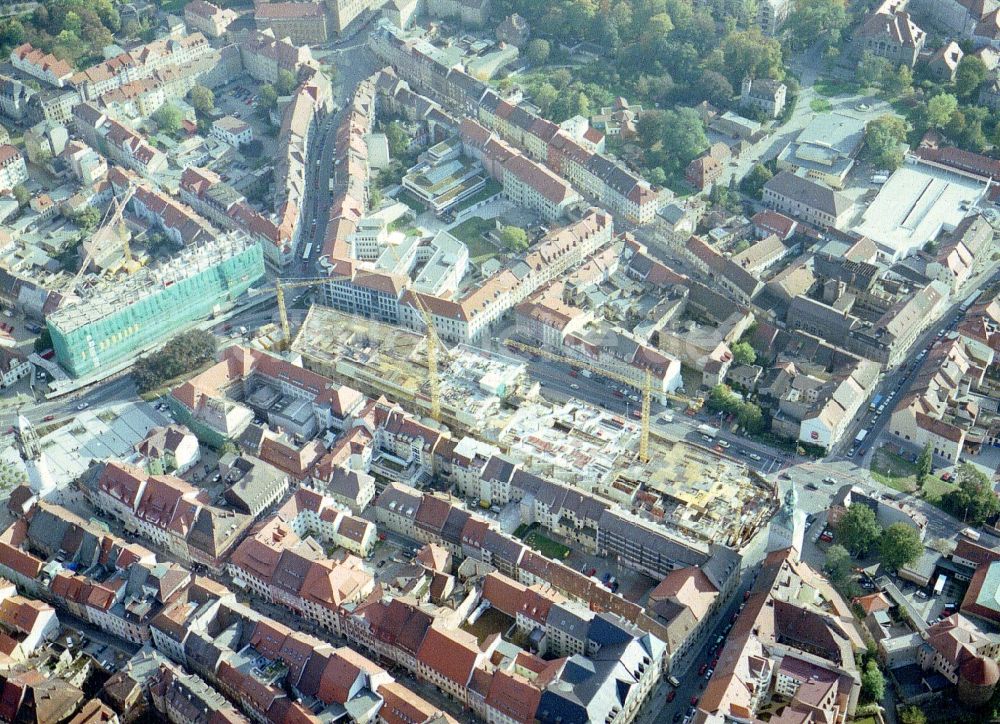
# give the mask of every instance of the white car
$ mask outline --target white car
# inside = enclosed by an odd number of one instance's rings
[[[89,403],[85,402],[80,402],[75,408],[79,411],[85,410],[89,405]]]
[[[579,385],[576,383],[571,383],[569,387],[573,390],[579,390]]]
[[[750,453],[748,457],[752,460],[758,462],[762,460],[761,456],[755,453]]]
[[[719,440],[718,443],[719,446],[725,449],[727,449],[730,447],[730,443],[724,440]]]

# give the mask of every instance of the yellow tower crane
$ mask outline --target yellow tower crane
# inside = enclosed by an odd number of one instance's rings
[[[630,386],[636,386],[635,380],[622,374],[608,370],[585,361],[549,351],[513,340],[508,338],[507,344],[530,354],[536,354],[553,361],[583,368]],[[649,462],[649,440],[652,390],[652,374],[647,367],[641,387],[642,392],[640,438],[638,457],[644,463]]]
[[[92,234],[90,250],[81,265],[70,286],[72,288],[76,287],[92,262],[95,255],[104,242],[103,235],[111,233],[113,227],[120,222],[125,209],[138,187],[135,181],[131,179],[125,191],[120,197],[114,197],[111,202],[100,225]],[[123,239],[124,266],[127,270],[133,262],[127,234]]]
[[[413,293],[412,297],[415,301],[416,306],[422,317],[427,329],[427,350],[428,372],[431,400],[431,418],[440,423],[441,411],[438,371],[438,353],[441,346],[432,317],[426,308],[418,293]]]

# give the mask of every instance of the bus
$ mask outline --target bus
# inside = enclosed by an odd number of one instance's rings
[[[863,429],[859,431],[855,438],[854,443],[856,447],[860,445],[864,440],[868,433],[868,429]]]
[[[305,249],[303,253],[302,260],[306,262],[310,258],[313,246],[312,242],[306,244]]]
[[[706,424],[702,424],[698,426],[697,431],[701,434],[709,438],[713,439],[717,436],[719,432],[718,428]]]
[[[964,313],[974,304],[982,291],[978,290],[968,296],[959,307],[960,312]]]
[[[874,411],[878,408],[881,403],[883,399],[883,394],[877,394],[873,399],[869,406],[869,411]]]

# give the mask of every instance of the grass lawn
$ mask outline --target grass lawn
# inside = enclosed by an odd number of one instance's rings
[[[941,499],[944,495],[957,487],[954,483],[945,482],[936,474],[932,473],[925,481],[922,491],[917,491],[916,482],[916,465],[885,448],[880,448],[873,454],[870,472],[873,478],[879,482],[902,492],[918,494],[929,503],[941,509]]]
[[[456,215],[462,211],[480,202],[495,196],[501,192],[502,188],[499,182],[493,179],[488,179],[485,186],[479,191],[455,206],[450,211]]]
[[[883,447],[876,450],[873,455],[870,470],[873,478],[879,482],[902,492],[914,492],[916,488],[916,465]]]
[[[524,542],[529,546],[546,557],[556,560],[563,560],[571,553],[569,548],[545,536],[537,531],[533,531],[524,538]]]
[[[824,113],[832,110],[832,103],[824,98],[818,98],[813,100],[809,103],[812,110],[817,113]]]
[[[846,95],[858,92],[859,88],[857,83],[850,81],[839,80],[825,78],[817,80],[813,87],[816,92],[821,96],[830,97],[842,95]]]
[[[480,263],[491,257],[497,256],[499,252],[496,246],[485,238],[484,234],[495,227],[495,222],[491,220],[486,220],[479,217],[472,217],[449,230],[450,234],[466,244],[469,250],[470,259],[475,263]]]

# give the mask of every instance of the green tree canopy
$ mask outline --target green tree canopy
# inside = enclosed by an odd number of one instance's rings
[[[844,546],[837,544],[833,544],[828,550],[825,557],[824,570],[828,575],[832,582],[839,585],[847,581],[851,573],[853,565],[849,551]]]
[[[839,45],[843,33],[849,23],[845,0],[799,0],[793,6],[794,8],[788,19],[786,26],[790,32],[788,34],[793,45],[798,48],[806,47],[816,40],[820,40],[827,48]]]
[[[958,106],[957,98],[954,95],[946,93],[939,93],[930,99],[927,103],[926,115],[928,124],[932,127],[937,128],[942,128],[948,123]]]
[[[133,367],[133,375],[138,389],[144,392],[154,389],[165,382],[194,369],[199,365],[213,358],[217,348],[217,339],[211,332],[199,330],[191,330],[173,337],[159,350],[139,359]]]
[[[754,349],[748,342],[743,341],[735,343],[732,347],[734,362],[739,365],[753,365],[756,360],[756,353]]]
[[[905,523],[899,523],[891,524],[883,533],[878,545],[882,564],[891,571],[897,571],[901,568],[917,560],[923,551],[923,545],[916,529]]]
[[[742,180],[740,184],[740,188],[742,192],[751,197],[758,200],[762,199],[763,188],[766,183],[773,177],[773,173],[767,167],[760,163],[756,163]]]
[[[92,206],[88,206],[76,214],[73,220],[83,231],[89,232],[94,230],[100,222],[101,216],[101,211],[96,207]]]
[[[189,92],[189,99],[192,106],[198,114],[205,116],[210,115],[214,110],[214,101],[215,99],[213,91],[206,87],[201,85],[195,85]]]
[[[923,711],[916,705],[911,705],[904,708],[899,712],[899,721],[903,724],[927,724],[927,718]]]
[[[745,77],[782,79],[784,74],[780,44],[776,39],[763,36],[758,28],[754,27],[749,30],[733,32],[723,41],[722,54],[724,65],[721,71],[725,73],[734,87],[740,84]]]
[[[259,89],[257,107],[265,111],[269,111],[277,106],[278,93],[273,85],[269,84],[262,84]]]
[[[957,488],[945,494],[942,498],[942,504],[952,515],[971,525],[978,526],[1000,511],[1000,500],[993,491],[988,476],[970,463],[964,463],[957,469]]]
[[[916,482],[917,488],[923,488],[926,480],[932,471],[932,451],[929,441],[923,448],[917,462]]]
[[[899,149],[899,144],[906,140],[906,122],[895,116],[887,114],[869,122],[865,128],[864,142],[865,154],[874,164],[881,168],[896,169],[902,162],[902,153]]]
[[[282,69],[278,71],[277,80],[275,84],[275,90],[279,96],[285,96],[290,95],[294,92],[297,85],[296,77],[288,70]]]
[[[544,65],[549,58],[550,50],[550,46],[547,40],[540,38],[535,38],[530,40],[525,48],[525,57],[532,65],[537,66]]]
[[[152,115],[152,119],[161,131],[168,134],[174,134],[180,129],[183,118],[181,113],[175,106],[168,102],[163,104]]]
[[[385,128],[385,132],[388,142],[391,156],[398,157],[405,155],[409,147],[411,140],[403,126],[399,121],[391,121]]]
[[[955,82],[955,90],[958,97],[967,98],[972,96],[987,79],[989,72],[983,60],[974,55],[965,55],[961,60],[956,71]]]
[[[863,556],[875,545],[881,534],[881,529],[874,514],[870,508],[860,503],[849,507],[847,511],[837,524],[836,529],[837,538],[842,545],[855,556]]]
[[[524,229],[514,226],[503,226],[499,232],[499,238],[507,248],[516,251],[522,251],[528,248],[528,237],[527,233]]]
[[[864,670],[861,677],[861,698],[866,702],[876,702],[881,700],[884,695],[885,689],[885,681],[876,661],[873,659],[869,659],[865,666]]]

